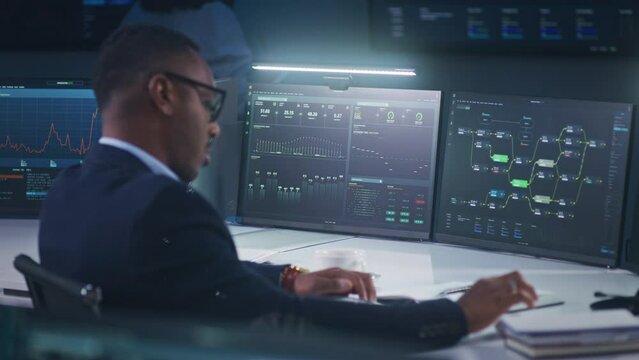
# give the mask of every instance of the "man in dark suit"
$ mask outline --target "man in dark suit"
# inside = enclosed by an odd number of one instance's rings
[[[436,344],[453,343],[468,333],[488,326],[513,304],[523,301],[532,306],[536,298],[534,290],[517,272],[494,278],[481,280],[456,303],[445,299],[400,306],[361,304],[336,301],[321,295],[357,293],[361,299],[374,301],[377,295],[369,274],[332,269],[309,273],[292,266],[266,265],[240,261],[232,239],[221,218],[206,201],[187,186],[207,159],[209,141],[220,133],[215,120],[223,101],[223,92],[215,88],[211,71],[191,40],[173,31],[151,26],[134,26],[121,29],[106,41],[100,54],[93,84],[98,103],[102,111],[103,137],[87,156],[83,164],[66,169],[58,176],[43,206],[39,237],[40,257],[44,267],[69,278],[103,287],[105,307],[152,310],[248,323],[264,317],[297,317],[321,326],[407,339],[419,339]]]

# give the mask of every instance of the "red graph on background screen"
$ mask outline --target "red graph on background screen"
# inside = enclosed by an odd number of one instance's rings
[[[73,148],[70,134],[68,132],[63,138],[60,132],[55,128],[55,124],[53,122],[50,124],[48,136],[42,145],[38,147],[32,147],[28,145],[18,143],[14,144],[8,134],[4,142],[5,143],[0,143],[0,150],[7,148],[15,150],[17,152],[24,152],[30,154],[41,154],[45,152],[52,140],[58,142],[61,147],[66,147],[70,152],[82,155],[86,154],[89,150],[91,146],[95,121],[98,114],[98,109],[92,115],[88,140],[86,142],[84,136],[80,141],[79,146]]]

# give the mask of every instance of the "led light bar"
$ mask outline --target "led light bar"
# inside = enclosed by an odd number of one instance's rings
[[[416,76],[415,69],[398,69],[380,68],[376,69],[370,68],[356,68],[336,67],[314,66],[277,65],[255,64],[251,66],[254,70],[267,71],[281,71],[300,72],[323,73],[357,74],[376,75],[401,76]]]

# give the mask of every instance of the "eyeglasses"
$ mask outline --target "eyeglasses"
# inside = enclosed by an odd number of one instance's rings
[[[218,117],[220,115],[226,94],[224,90],[219,89],[203,83],[172,72],[167,72],[162,73],[167,77],[184,83],[191,86],[196,87],[200,87],[212,92],[213,92],[214,96],[211,100],[203,100],[202,104],[209,110],[211,118],[211,122],[215,121]]]

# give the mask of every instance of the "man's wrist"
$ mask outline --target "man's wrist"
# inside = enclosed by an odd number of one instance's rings
[[[295,281],[298,276],[303,273],[308,272],[308,270],[299,266],[291,265],[287,265],[282,271],[280,275],[280,284],[282,288],[287,290],[292,293],[295,293]]]

